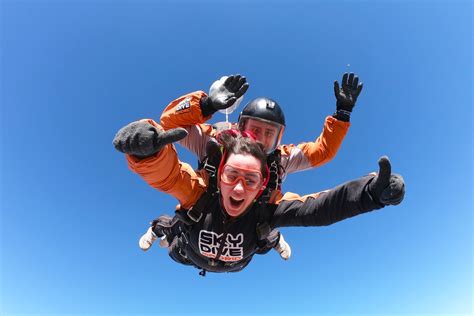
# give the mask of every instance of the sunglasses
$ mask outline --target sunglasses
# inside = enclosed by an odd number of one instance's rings
[[[246,189],[251,191],[258,190],[262,188],[263,178],[262,173],[257,170],[250,170],[234,166],[230,164],[226,164],[223,169],[220,178],[223,183],[230,185],[235,185],[240,179]]]

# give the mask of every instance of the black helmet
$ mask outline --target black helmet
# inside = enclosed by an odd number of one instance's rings
[[[271,145],[266,146],[267,153],[271,153],[280,143],[285,126],[285,118],[282,110],[277,102],[269,98],[264,97],[260,97],[255,99],[251,101],[246,105],[242,111],[239,116],[239,130],[245,130],[248,119],[257,120],[277,127],[277,134],[274,140]]]
[[[239,116],[239,124],[243,117],[259,118],[263,120],[273,122],[283,126],[285,126],[285,119],[284,114],[277,102],[269,98],[264,97],[260,97],[255,99],[251,101],[246,105],[242,111]]]

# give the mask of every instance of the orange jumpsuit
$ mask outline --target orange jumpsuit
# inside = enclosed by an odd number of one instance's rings
[[[325,120],[323,129],[321,133],[314,142],[306,142],[295,145],[281,145],[279,148],[281,152],[281,159],[280,164],[284,172],[279,176],[283,182],[288,174],[320,166],[328,162],[334,158],[341,145],[344,138],[350,126],[350,122],[346,122],[338,120],[332,116],[328,116]],[[170,103],[165,109],[161,117],[161,126],[166,130],[179,127],[185,128],[188,132],[188,136],[178,142],[197,156],[201,162],[206,154],[206,146],[209,140],[215,136],[216,132],[210,124],[204,124],[211,116],[204,117],[201,112],[200,103],[201,98],[208,96],[204,91],[197,91],[180,97]],[[281,190],[275,190],[270,201],[274,202],[282,197]],[[292,196],[297,197],[296,194],[291,193]]]

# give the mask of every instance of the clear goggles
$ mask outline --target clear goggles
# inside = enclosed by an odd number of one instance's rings
[[[252,191],[261,189],[263,184],[263,177],[261,171],[257,170],[251,170],[238,167],[228,164],[226,164],[223,168],[221,173],[220,180],[224,183],[228,185],[232,185],[237,184],[240,179],[246,189]]]
[[[272,152],[277,148],[280,143],[283,133],[284,129],[284,125],[279,124],[274,122],[259,118],[255,117],[246,116],[242,116],[239,122],[239,130],[244,131],[251,132],[256,138],[260,142],[265,146],[265,150],[268,154]]]

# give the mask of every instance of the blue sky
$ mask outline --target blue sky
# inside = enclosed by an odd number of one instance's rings
[[[1,1],[1,196],[1,280],[0,315],[117,315],[168,314],[368,315],[469,315],[473,313],[472,210],[473,206],[472,1],[212,1],[196,3],[189,1],[7,1]],[[128,169],[123,156],[110,144],[118,128],[139,118],[158,118],[166,103],[187,92],[208,89],[211,83],[225,74],[240,73],[246,75],[251,86],[243,102],[259,96],[273,97],[284,108],[288,125],[282,142],[295,143],[312,140],[320,134],[324,118],[335,110],[333,84],[346,70],[358,73],[365,86],[353,114],[351,129],[335,159],[321,168],[289,176],[283,189],[302,194],[320,191],[376,170],[379,156],[389,155],[395,172],[403,174],[408,189],[403,204],[354,218],[326,227],[281,229],[293,250],[292,258],[284,263],[275,252],[256,257],[246,270],[237,274],[209,274],[202,279],[195,269],[174,264],[163,249],[155,247],[145,254],[138,247],[138,239],[156,215],[173,212],[176,200],[151,188]],[[180,149],[182,159],[195,164],[195,157]],[[224,120],[223,115],[215,115],[213,122]],[[238,110],[230,118],[237,119]]]

